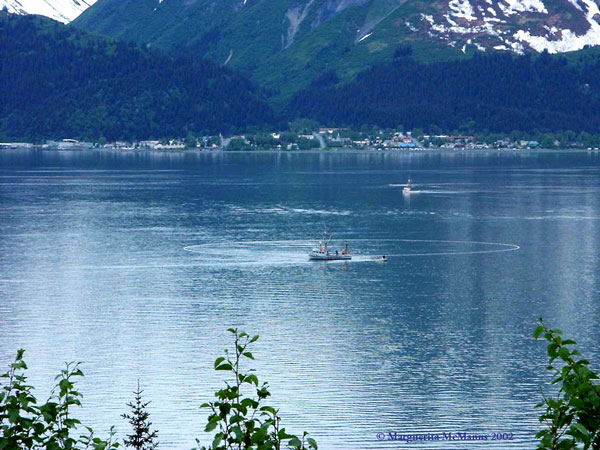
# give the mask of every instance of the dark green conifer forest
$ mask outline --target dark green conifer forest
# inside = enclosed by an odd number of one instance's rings
[[[64,137],[94,140],[139,139],[186,136],[188,132],[207,133],[229,132],[243,129],[250,125],[268,126],[274,122],[274,114],[258,88],[241,75],[199,58],[174,58],[162,53],[145,50],[131,44],[99,38],[47,19],[35,16],[16,16],[4,14],[0,16],[0,84],[2,91],[0,98],[0,135],[34,141]]]
[[[106,141],[172,138],[208,134],[233,134],[253,130],[285,129],[288,123],[298,118],[311,119],[322,125],[359,127],[370,126],[423,130],[427,132],[498,133],[521,132],[527,134],[571,132],[600,134],[600,52],[590,48],[564,56],[543,53],[519,56],[505,53],[477,54],[469,59],[424,63],[414,60],[410,45],[399,46],[389,62],[368,67],[349,82],[331,70],[323,72],[306,88],[296,93],[286,105],[277,104],[277,92],[256,86],[244,75],[199,57],[170,55],[133,44],[104,38],[38,16],[18,16],[0,13],[0,139],[42,142],[47,139],[72,138],[100,142]]]
[[[359,127],[364,124],[392,127],[402,124],[406,129],[422,128],[428,130],[440,128],[447,131],[461,129],[467,132],[509,132],[516,130],[530,133],[569,130],[596,133],[600,131],[600,60],[593,55],[569,61],[566,57],[543,53],[539,56],[502,54],[477,55],[468,60],[421,64],[409,56],[402,56],[387,64],[378,65],[363,72],[351,83],[339,85],[335,74],[325,74],[313,82],[310,87],[296,94],[288,109],[290,115],[298,117],[311,117],[326,125]]]

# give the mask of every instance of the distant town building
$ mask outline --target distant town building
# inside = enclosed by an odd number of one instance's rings
[[[27,143],[13,142],[11,143],[0,143],[0,149],[10,149],[25,148],[29,148],[33,147],[33,143]]]
[[[146,148],[153,149],[158,148],[156,147],[160,145],[160,141],[156,140],[148,140],[144,141],[140,141],[137,145],[141,148]]]
[[[346,128],[320,128],[319,130],[319,134],[331,134],[338,133],[341,131],[345,131],[348,129]]]
[[[51,140],[46,141],[46,147],[62,150],[78,148],[89,148],[93,146],[93,144],[89,142],[85,142],[74,139],[66,138],[59,141],[55,141]]]

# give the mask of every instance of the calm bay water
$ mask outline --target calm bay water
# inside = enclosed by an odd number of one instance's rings
[[[425,432],[515,433],[512,442],[412,443],[411,448],[453,449],[470,448],[531,449],[538,426],[534,406],[540,398],[539,386],[547,383],[545,346],[531,338],[538,316],[577,340],[583,353],[600,368],[600,297],[598,253],[600,249],[600,156],[596,153],[295,153],[242,154],[70,152],[0,151],[0,367],[6,367],[19,347],[26,348],[31,380],[44,398],[64,361],[83,361],[84,406],[79,415],[102,434],[114,423],[122,434],[128,427],[120,417],[139,377],[163,448],[193,448],[196,436],[208,444],[200,404],[209,400],[222,382],[211,366],[230,341],[226,328],[233,326],[261,335],[254,351],[258,376],[271,383],[272,404],[279,406],[290,432],[310,431],[323,449],[388,449],[408,447],[407,443],[377,441],[377,432]],[[309,263],[306,255],[326,224],[340,247],[347,239],[356,258],[348,263]],[[422,192],[404,198],[401,185],[410,176]],[[390,256],[387,265],[372,260],[383,253]]]

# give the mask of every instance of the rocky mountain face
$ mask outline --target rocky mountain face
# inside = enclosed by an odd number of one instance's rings
[[[552,53],[572,51],[600,44],[600,13],[598,0],[100,0],[74,21],[73,25],[95,33],[136,42],[171,52],[199,55],[249,74],[257,82],[285,96],[307,85],[324,71],[333,70],[341,79],[348,79],[374,64],[389,61],[409,46],[414,57],[423,62],[455,59],[483,52],[501,51],[519,53],[547,50]],[[0,0],[0,2],[42,2],[51,0]],[[54,4],[78,2],[83,7],[83,0],[55,0]]]
[[[76,20],[72,25],[97,33],[135,42],[173,52],[180,52],[203,56],[251,75],[255,81],[262,85],[285,94],[303,87],[323,71],[329,69],[337,70],[342,78],[353,75],[375,63],[391,58],[397,46],[419,38],[414,47],[428,58],[448,58],[460,55],[460,50],[450,48],[444,43],[428,38],[424,41],[401,21],[397,24],[397,17],[413,17],[415,0],[162,0],[101,0]],[[371,37],[371,33],[377,33],[377,39]]]
[[[68,23],[74,19],[90,6],[96,2],[96,0],[0,0],[0,10],[5,10],[6,12],[23,15],[30,14],[42,15],[64,23]]]
[[[600,12],[598,0],[438,0],[432,1],[410,0],[222,0],[218,2],[211,0],[102,0],[79,20],[84,27],[123,37],[132,36],[135,40],[155,41],[164,47],[200,41],[210,44],[224,36],[230,30],[245,38],[245,28],[252,22],[260,25],[253,39],[260,41],[268,34],[278,44],[271,50],[280,51],[289,48],[303,31],[310,35],[322,27],[354,26],[354,43],[383,34],[388,42],[393,42],[395,37],[406,34],[407,30],[417,34],[421,40],[438,40],[450,46],[474,45],[478,50],[509,50],[520,52],[529,49],[554,53],[578,50],[587,45],[592,46],[600,44]],[[355,16],[352,22],[334,20],[343,15]],[[393,21],[394,33],[385,26],[387,21]],[[61,0],[66,3],[77,3],[79,0]],[[19,0],[0,0],[15,3]],[[46,0],[20,0],[41,2]],[[159,29],[155,25],[166,25]]]

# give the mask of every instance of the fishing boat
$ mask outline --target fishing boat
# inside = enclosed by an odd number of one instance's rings
[[[330,249],[330,245],[333,235],[328,235],[325,230],[319,242],[317,247],[313,248],[309,255],[309,259],[315,261],[351,260],[352,257],[349,251],[349,247],[346,241],[345,246],[342,250],[336,250],[334,251]]]

